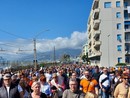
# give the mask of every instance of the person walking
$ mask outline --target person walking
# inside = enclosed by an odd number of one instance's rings
[[[70,78],[69,83],[69,85],[70,89],[66,89],[63,93],[63,94],[62,98],[84,98],[85,94],[86,93],[84,93],[77,88],[78,85],[77,82],[76,78]]]
[[[109,78],[109,75],[107,70],[109,69],[105,68],[103,70],[103,74],[101,76],[100,74],[99,83],[101,90],[101,98],[109,98],[110,93],[109,93],[111,86],[111,82]]]
[[[114,94],[114,98],[130,98],[130,88],[128,83],[128,79],[129,79],[128,75],[122,75],[122,83],[118,84],[115,89]]]
[[[89,70],[87,70],[84,72],[85,78],[83,78],[80,82],[80,90],[84,92],[85,93],[89,92],[93,93],[97,95],[99,94],[98,88],[99,86],[98,87],[98,82],[94,79],[92,77],[91,72],[90,74]]]
[[[3,80],[3,84],[1,88],[0,86],[0,98],[23,98],[23,90],[19,90],[19,86],[12,83],[11,82],[11,74],[10,73],[6,73],[5,75],[4,73]]]
[[[31,87],[31,89],[34,91],[31,93],[31,97],[34,98],[47,98],[46,94],[41,92],[40,93],[40,89],[41,85],[40,87],[40,82],[37,81],[33,82],[32,86]]]

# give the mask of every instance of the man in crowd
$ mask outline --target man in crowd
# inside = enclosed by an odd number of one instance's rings
[[[99,72],[99,67],[97,65],[94,69],[94,73],[93,73],[92,77],[97,80],[98,83],[99,79],[99,78],[101,74],[100,70]]]
[[[84,72],[85,78],[83,78],[80,82],[80,90],[84,92],[84,93],[91,92],[97,95],[98,95],[99,91],[98,90],[98,82],[94,79],[92,77],[91,72],[90,74],[89,70],[87,70]]]
[[[63,94],[62,98],[84,98],[85,94],[77,88],[77,82],[76,78],[70,78],[69,83],[69,85],[70,89],[65,90],[63,93]]]
[[[102,98],[109,98],[109,94],[111,93],[109,93],[111,85],[108,72],[107,70],[109,69],[105,68],[103,70],[103,74],[101,76],[100,74],[99,83],[101,90],[101,94]]]
[[[77,87],[79,90],[80,86],[80,80],[77,75],[77,72],[73,72],[71,78],[76,78],[77,82]]]
[[[0,86],[0,98],[23,98],[23,90],[22,89],[20,90],[19,86],[16,85],[12,83],[11,76],[11,74],[10,73],[6,73],[3,77],[3,84],[1,88]]]

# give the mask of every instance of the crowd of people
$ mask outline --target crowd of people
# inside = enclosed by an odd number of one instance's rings
[[[44,67],[36,70],[32,68],[24,70],[20,70],[15,72],[7,71],[1,71],[0,74],[0,98],[100,98],[126,98],[130,98],[130,69],[126,67],[122,68],[116,68],[112,67],[112,68],[103,67],[86,65],[68,64],[63,64],[65,65],[58,66],[54,66]]]

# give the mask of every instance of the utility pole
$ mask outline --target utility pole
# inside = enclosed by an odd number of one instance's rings
[[[33,40],[34,46],[34,62],[33,60],[34,64],[34,66],[36,70],[38,68],[37,63],[37,55],[36,42],[36,38],[41,34],[46,31],[50,31],[48,30],[44,30],[44,31],[37,33],[37,36],[36,34]]]
[[[54,48],[54,65],[56,63],[55,52],[55,45]]]
[[[36,70],[37,68],[37,59],[36,46],[36,39],[35,38],[33,39],[34,45],[34,66]]]

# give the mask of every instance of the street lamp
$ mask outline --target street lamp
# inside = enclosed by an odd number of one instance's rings
[[[110,35],[111,34],[107,35],[108,39],[108,65],[110,68],[110,63],[109,52],[109,39]]]
[[[42,31],[38,33],[37,34],[34,38],[33,40],[34,46],[34,62],[33,60],[34,64],[35,69],[37,69],[37,55],[36,42],[36,38],[42,33],[46,31],[50,31],[49,30],[46,30]]]

